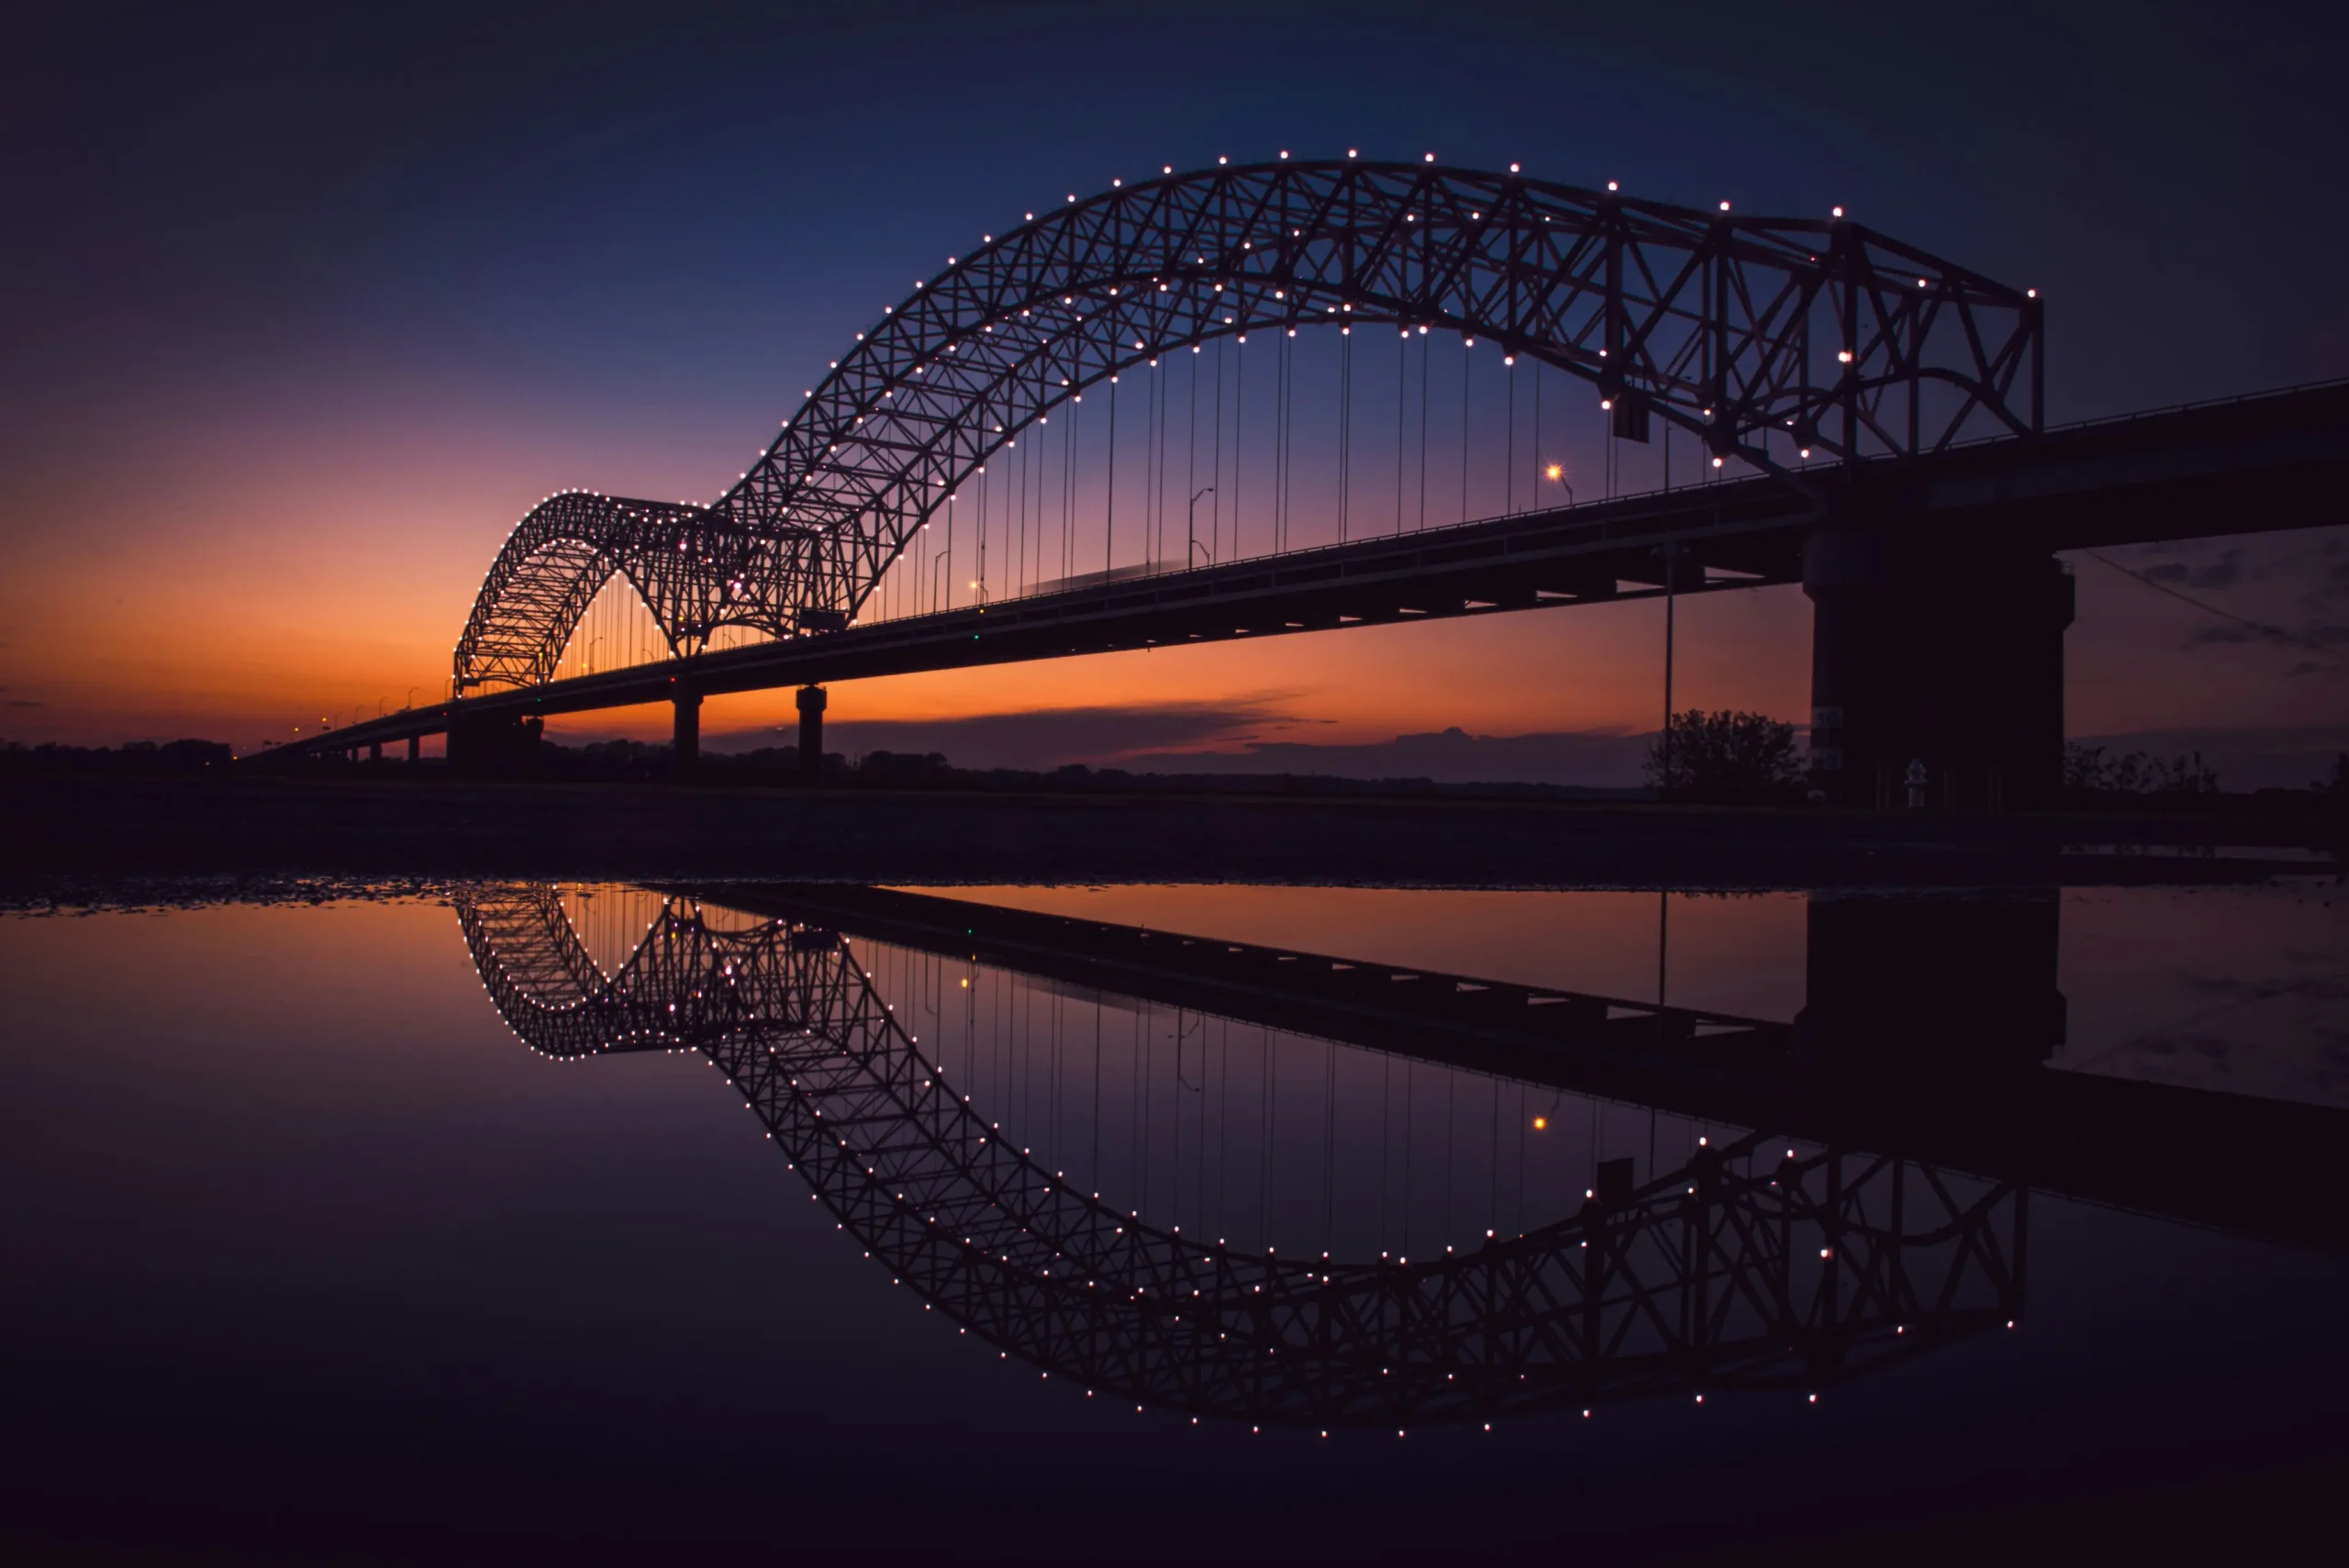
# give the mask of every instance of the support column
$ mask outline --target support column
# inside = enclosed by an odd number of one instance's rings
[[[406,761],[411,764],[418,762],[421,759],[421,735],[413,735],[407,739],[407,751]]]
[[[2044,808],[2057,804],[2062,782],[2064,634],[2074,616],[2074,583],[2051,555],[2018,551],[1974,552],[1943,536],[1929,550],[1897,543],[1879,528],[1822,528],[1806,543],[1804,587],[1814,607],[1812,747],[1814,784],[1835,804],[1887,809],[1906,806],[1906,776],[1912,759],[1925,765],[1928,805],[1937,807]]]
[[[673,777],[690,778],[697,771],[699,742],[699,711],[703,698],[699,693],[679,685],[673,692],[673,745],[672,766]]]
[[[1798,1049],[1815,1071],[1865,1079],[1989,1077],[2043,1063],[2066,1037],[2067,1004],[2057,984],[2060,945],[2060,894],[2053,888],[1967,898],[1902,895],[1810,895],[1807,910],[1806,1004],[1795,1019]]]
[[[379,740],[370,743],[369,750],[369,762],[381,762],[383,754],[382,744]]]
[[[819,783],[822,775],[823,748],[823,717],[828,703],[828,693],[820,686],[811,684],[799,689],[796,695],[799,716],[798,762],[802,779],[808,784]]]

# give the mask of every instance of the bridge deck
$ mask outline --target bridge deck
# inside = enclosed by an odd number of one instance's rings
[[[467,697],[348,726],[257,755],[270,757],[331,751],[447,731],[452,718],[545,716],[665,702],[682,689],[714,695],[1074,655],[1660,596],[1669,551],[1676,592],[1698,593],[1800,582],[1804,537],[1831,517],[1921,531],[1954,559],[2332,525],[2349,517],[2349,384],[2337,384],[1952,448],[1925,460],[1866,463],[1854,476],[1823,469],[1801,477],[1813,493],[1770,476],[1742,479],[1068,589]]]

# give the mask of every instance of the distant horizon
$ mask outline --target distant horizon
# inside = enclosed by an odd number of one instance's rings
[[[955,741],[973,739],[974,720],[854,722],[828,727],[826,751],[853,760],[876,753],[943,756],[950,766],[977,772],[997,769],[1042,773],[1071,765],[1147,773],[1319,776],[1365,782],[1417,780],[1448,785],[1526,784],[1600,789],[1636,789],[1645,783],[1641,768],[1658,729],[1531,732],[1513,735],[1479,735],[1458,728],[1397,735],[1384,742],[1357,743],[1238,740],[1239,749],[1151,750],[1104,752],[1054,750],[1038,741],[1006,751],[1000,739],[958,752]],[[2227,793],[2302,788],[2326,778],[2337,756],[2349,752],[2349,723],[2289,727],[2176,728],[2067,737],[2067,744],[2102,747],[2113,757],[2141,753],[2165,762],[2199,753]],[[729,756],[796,745],[793,730],[733,729],[703,736],[705,752]],[[550,734],[548,739],[573,749],[621,740],[665,745],[665,737],[617,732]],[[192,741],[235,745],[206,735],[132,737],[109,748]],[[1057,716],[1045,712],[1005,717],[1049,722]],[[42,745],[0,735],[0,747]]]

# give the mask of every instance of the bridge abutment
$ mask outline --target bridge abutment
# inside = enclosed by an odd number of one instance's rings
[[[447,761],[452,772],[482,776],[509,776],[537,772],[543,720],[537,717],[500,716],[454,717],[447,735]]]
[[[1924,805],[1937,807],[2041,808],[2056,803],[2062,780],[2064,634],[2074,616],[2073,580],[2053,555],[2019,551],[1972,557],[1945,540],[1930,550],[1893,539],[1882,529],[1841,528],[1819,530],[1804,545],[1804,588],[1814,608],[1812,735],[1814,784],[1835,804],[1888,809],[1909,805],[1909,774],[1912,761],[1924,765]]]
[[[680,686],[672,694],[673,721],[672,766],[674,775],[679,778],[692,777],[698,765],[701,694]]]
[[[799,716],[798,766],[802,779],[811,784],[821,781],[823,757],[823,717],[828,705],[828,694],[822,686],[811,684],[800,688],[796,694],[796,706]]]

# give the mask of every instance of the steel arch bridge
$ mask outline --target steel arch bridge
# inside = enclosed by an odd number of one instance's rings
[[[1492,1420],[1506,1414],[1672,1392],[1742,1389],[1813,1390],[2020,1316],[2024,1194],[2006,1184],[1955,1184],[1911,1162],[1826,1151],[1753,1174],[1742,1162],[1769,1140],[1758,1133],[1555,1225],[1419,1264],[1288,1260],[1184,1238],[1079,1190],[952,1089],[876,991],[850,942],[833,930],[779,918],[729,930],[674,897],[617,973],[599,969],[550,886],[464,890],[455,902],[465,940],[494,1005],[524,1044],[559,1060],[646,1049],[707,1053],[843,1229],[901,1284],[996,1348],[1090,1390],[1204,1418],[1325,1428]]]
[[[1709,453],[1815,491],[1798,460],[1922,456],[1973,433],[2028,434],[2042,428],[2040,301],[1847,219],[1753,217],[1652,202],[1500,172],[1348,159],[1227,166],[1132,183],[1028,218],[923,282],[851,347],[738,484],[706,507],[569,492],[550,497],[518,525],[492,566],[454,652],[454,692],[547,683],[587,604],[617,574],[640,594],[674,653],[696,653],[725,626],[783,638],[848,625],[920,527],[1008,440],[1089,387],[1163,353],[1220,337],[1375,325],[1484,339],[1588,383],[1620,430],[1643,436],[1651,417],[1685,429]]]

